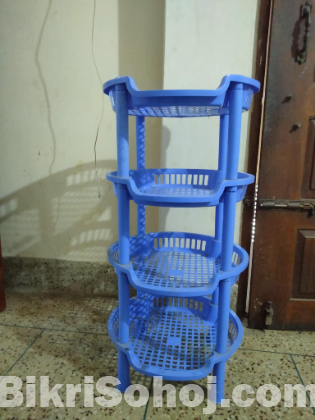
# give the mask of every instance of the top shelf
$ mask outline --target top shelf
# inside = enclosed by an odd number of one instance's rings
[[[243,83],[243,96],[242,107],[243,111],[247,111],[250,106],[253,94],[259,91],[260,83],[253,79],[239,75],[226,75],[222,80],[219,87],[214,90],[153,90],[141,91],[137,88],[133,79],[126,76],[113,79],[105,83],[103,87],[104,93],[110,96],[112,107],[115,112],[115,103],[114,94],[116,85],[124,84],[129,94],[128,109],[128,113],[133,116],[182,118],[193,117],[205,117],[223,115],[229,114],[229,89],[232,83]]]

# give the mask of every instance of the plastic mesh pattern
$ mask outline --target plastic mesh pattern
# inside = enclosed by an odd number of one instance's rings
[[[136,255],[131,260],[135,272],[139,280],[150,286],[170,287],[177,288],[197,287],[204,286],[210,283],[213,276],[217,271],[217,265],[213,259],[194,253],[186,253],[182,251],[175,251],[161,252],[153,250],[149,256]]]
[[[129,115],[137,116],[154,117],[179,117],[183,118],[192,117],[208,117],[212,116],[225,115],[229,113],[229,111],[227,108],[206,106],[197,107],[181,106],[172,106],[170,107],[153,107],[135,108],[129,110]]]
[[[212,172],[204,170],[182,170],[178,169],[174,170],[165,170],[164,174],[160,168],[154,174],[153,170],[148,170],[142,174],[143,178],[148,173],[147,179],[144,178],[145,187],[140,187],[140,191],[148,194],[187,195],[209,195],[213,193],[212,188],[212,184],[214,184],[211,177]]]
[[[158,186],[152,186],[148,188],[140,188],[140,191],[144,193],[149,195],[178,196],[206,196],[210,197],[213,193],[213,191],[205,188],[191,186],[172,186],[168,187]]]
[[[177,311],[157,311],[150,314],[149,319],[138,319],[131,322],[130,329],[130,339],[133,344],[134,352],[142,364],[162,368],[169,370],[186,369],[186,370],[197,369],[203,366],[207,358],[211,356],[215,340],[215,330],[214,326],[207,325],[202,319],[186,313]]]
[[[139,189],[142,193],[150,195],[175,196],[182,196],[186,197],[199,196],[210,197],[213,193],[213,181],[207,172],[201,173],[195,170],[195,174],[191,169],[188,174],[180,170],[168,171],[162,174],[160,169],[155,175],[150,169],[150,174],[151,178],[148,177],[148,180],[144,180],[144,185],[139,187]]]
[[[183,298],[153,297],[148,294],[142,299],[131,299],[130,314],[129,350],[143,369],[147,369],[158,374],[159,370],[173,371],[176,376],[176,371],[186,370],[191,371],[202,368],[213,353],[216,343],[216,323],[207,320],[205,315],[207,314],[207,304],[197,299]],[[226,345],[230,346],[237,339],[238,329],[230,318],[228,341]],[[118,308],[111,315],[110,321],[118,342]]]
[[[213,237],[195,234],[179,232],[158,232],[139,236],[130,237],[130,259],[131,265],[129,269],[133,279],[136,283],[135,287],[140,286],[149,292],[150,290],[158,295],[166,295],[181,292],[197,292],[197,288],[204,288],[211,289],[216,283],[216,275],[220,273],[221,263],[221,259],[220,255],[213,246]],[[118,241],[109,247],[109,259],[112,264],[119,264],[119,250]],[[243,259],[241,251],[238,247],[234,246],[234,250],[232,256],[232,268],[236,268],[242,263]],[[228,277],[233,277],[233,270],[230,270]]]

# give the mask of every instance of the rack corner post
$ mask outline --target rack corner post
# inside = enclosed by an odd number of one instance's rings
[[[136,116],[136,146],[137,166],[137,170],[144,170],[145,168],[145,116]],[[137,235],[144,235],[145,233],[146,214],[145,205],[137,204]]]
[[[238,176],[239,151],[240,147],[242,109],[243,89],[243,83],[232,83],[229,92],[229,105],[228,138],[228,144],[226,158],[226,178],[230,180],[237,180]],[[227,187],[224,193],[224,200],[222,230],[222,246],[221,271],[230,271],[232,264],[234,237],[236,204],[237,200],[237,187]],[[228,338],[229,324],[229,315],[231,288],[230,279],[222,280],[219,285],[219,302],[217,328],[216,351],[221,354],[226,352]],[[226,361],[218,362],[214,367],[214,375],[217,379],[217,401],[219,404],[224,395],[225,367]]]
[[[115,87],[116,118],[117,140],[117,155],[118,177],[129,177],[129,132],[128,109],[128,93],[125,84],[120,84]],[[119,263],[124,265],[129,263],[130,253],[130,227],[129,194],[126,184],[117,184],[118,213],[118,231],[119,253]],[[125,345],[129,340],[129,311],[130,287],[127,275],[121,271],[118,271],[119,305],[119,342]],[[126,354],[119,348],[118,361],[118,378],[120,381],[118,388],[122,393],[130,385],[129,370],[129,362]]]

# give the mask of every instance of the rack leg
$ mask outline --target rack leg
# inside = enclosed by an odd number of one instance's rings
[[[236,199],[237,191],[236,187],[230,187],[225,191],[222,240],[222,250],[221,269],[226,272],[230,269],[232,261],[234,233],[235,219]],[[231,289],[230,280],[222,280],[219,285],[219,297],[218,314],[217,329],[216,352],[223,354],[226,352],[229,326],[229,314]],[[214,375],[217,379],[217,391],[216,402],[220,403],[222,398],[224,398],[224,389],[225,367],[226,361],[217,364],[214,368]]]
[[[229,120],[221,120],[222,134],[222,139],[228,137],[228,150],[221,153],[222,157],[221,164],[225,161],[224,155],[227,157],[227,164],[226,168],[227,174],[227,179],[237,179],[241,128],[242,106],[242,99],[243,85],[240,83],[233,83],[230,94],[230,113]],[[227,187],[224,197],[223,214],[222,244],[221,271],[230,271],[232,260],[234,236],[236,200],[237,191],[237,187]],[[230,290],[230,280],[222,280],[219,285],[219,301],[217,329],[216,352],[223,354],[226,352],[229,324]],[[214,376],[216,376],[217,390],[216,402],[219,404],[224,396],[225,361],[217,364],[214,368]],[[224,141],[224,146],[226,149],[226,141]],[[218,211],[218,219],[220,219],[220,214]]]
[[[119,260],[121,264],[129,264],[129,201],[127,189],[125,185],[118,185],[117,191],[118,203],[119,238]],[[122,272],[118,272],[119,304],[119,343],[126,344],[129,340],[129,311],[130,287],[127,275]],[[119,350],[118,359],[118,379],[122,382],[117,388],[123,393],[130,384],[129,373],[129,362],[127,356],[123,351]]]
[[[128,341],[125,339],[129,336],[129,283],[127,275],[124,273],[118,273],[119,299],[119,341],[123,343]],[[118,379],[120,380],[121,384],[116,387],[121,392],[125,392],[126,388],[130,385],[129,366],[129,362],[127,356],[123,351],[119,350],[118,355]]]
[[[216,379],[216,387],[217,385],[216,394],[216,401],[212,401],[217,404],[221,404],[221,400],[224,399],[225,376],[225,366],[226,362],[222,362],[220,363],[219,363],[214,366],[213,375]]]
[[[118,176],[123,177],[129,176],[129,137],[128,114],[128,93],[124,84],[118,84],[115,88],[116,118],[117,142],[117,158]],[[129,236],[130,232],[129,225],[130,214],[129,207],[129,195],[126,185],[118,184],[117,187],[118,211],[118,231],[119,253],[119,264],[129,264],[130,250]],[[128,278],[126,273],[118,272],[119,302],[119,342],[125,345],[129,340],[129,310],[130,288]],[[118,379],[122,382],[117,388],[123,393],[130,384],[129,375],[129,364],[128,359],[125,353],[119,350],[118,357]]]
[[[123,351],[119,350],[118,351],[118,378],[121,383],[118,386],[117,384],[117,388],[120,392],[124,393],[130,384],[129,366],[129,362],[127,356]]]
[[[228,331],[229,325],[229,317],[230,295],[230,283],[227,279],[227,281],[221,281],[219,285],[219,300],[218,315],[217,338],[216,351],[219,353],[225,353],[227,344]],[[217,392],[216,399],[216,403],[220,403],[224,396],[225,367],[226,361],[218,363],[214,367],[213,376],[216,376]]]

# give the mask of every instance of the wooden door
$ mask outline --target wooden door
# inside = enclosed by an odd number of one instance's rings
[[[274,0],[272,8],[269,50],[265,96],[265,106],[260,154],[255,240],[253,249],[249,309],[249,327],[256,328],[315,330],[315,216],[312,211],[315,202],[315,0],[304,1],[298,0]],[[303,52],[305,33],[308,37],[306,62]],[[312,23],[308,18],[308,12],[313,5],[311,12]],[[250,189],[251,193],[253,198],[254,189]]]

